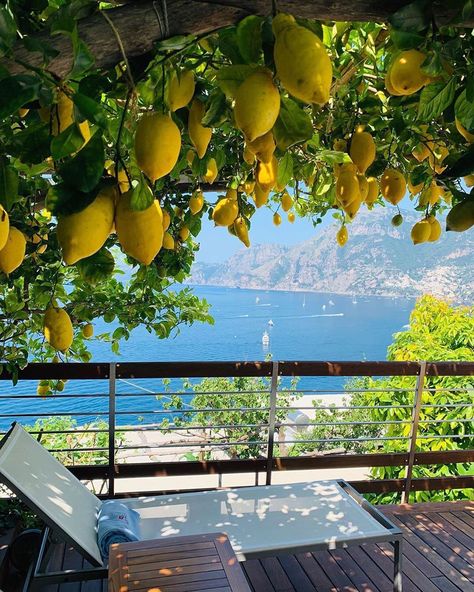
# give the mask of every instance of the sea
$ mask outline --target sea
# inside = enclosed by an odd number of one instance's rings
[[[90,348],[95,362],[126,361],[261,361],[269,358],[280,361],[299,360],[347,361],[352,360],[386,360],[387,346],[393,341],[393,334],[406,329],[415,299],[341,295],[324,293],[275,291],[195,286],[194,293],[210,303],[214,325],[200,323],[182,327],[170,338],[161,341],[142,327],[135,329],[128,341],[120,342],[120,355],[112,354],[109,343],[91,340]],[[0,430],[5,431],[13,420],[32,425],[39,415],[72,415],[79,426],[100,419],[107,419],[107,381],[82,381],[70,380],[62,393],[44,398],[36,396],[36,382],[20,381],[14,388],[8,380],[0,382]],[[183,391],[182,381],[174,380],[167,386],[160,379],[117,381],[117,424],[122,425],[148,424],[164,419],[163,401],[169,400],[170,393]],[[336,400],[344,390],[345,378],[304,377],[299,380],[297,389],[307,393],[319,394],[329,402]],[[96,335],[114,327],[98,320],[95,325]],[[182,395],[186,406],[191,404],[190,396]],[[157,399],[156,395],[161,393],[164,397]],[[93,398],[86,395],[101,395]]]

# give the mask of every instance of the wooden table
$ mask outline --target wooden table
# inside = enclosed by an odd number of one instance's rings
[[[145,592],[153,588],[153,592],[193,592],[197,591],[224,592],[252,592],[226,535],[221,533],[175,537],[167,539],[152,540],[113,545],[111,548],[109,564],[109,592]]]

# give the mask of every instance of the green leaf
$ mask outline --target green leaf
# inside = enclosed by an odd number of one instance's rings
[[[69,186],[64,183],[58,183],[50,188],[46,197],[46,204],[48,209],[55,215],[70,215],[81,211],[91,203],[97,195],[99,187],[90,192],[85,193],[77,190],[73,187]]]
[[[19,179],[17,173],[13,167],[9,166],[8,162],[3,159],[0,162],[0,202],[8,212],[14,203],[18,200],[18,191]]]
[[[51,59],[57,57],[61,53],[49,44],[42,40],[35,37],[29,36],[25,36],[22,40],[24,47],[30,52],[36,52],[41,54],[43,58],[44,65],[47,65]]]
[[[279,160],[278,164],[277,181],[277,185],[281,187],[286,186],[293,176],[293,160],[292,156],[290,152],[286,152],[284,156]]]
[[[58,135],[53,138],[51,142],[51,154],[54,159],[58,160],[70,155],[78,150],[84,143],[84,138],[77,123],[71,125]]]
[[[400,31],[415,32],[420,32],[426,30],[429,26],[431,22],[431,11],[430,2],[427,0],[416,0],[404,6],[394,13],[389,19],[389,21],[393,28]]]
[[[445,170],[439,177],[442,178],[457,178],[466,176],[474,173],[474,145],[471,145],[463,155],[454,163]]]
[[[280,113],[273,129],[274,134],[277,145],[280,150],[285,150],[291,146],[305,141],[311,138],[313,134],[313,128],[310,116],[298,105],[290,99],[286,98],[282,98]]]
[[[260,66],[240,65],[234,65],[230,66],[225,66],[219,69],[216,75],[216,81],[219,87],[225,94],[229,98],[233,98],[238,88],[246,78],[261,68]]]
[[[230,59],[232,64],[243,64],[245,61],[240,53],[237,36],[237,32],[235,27],[228,27],[230,28],[221,29],[218,34],[218,45],[219,49],[223,55]]]
[[[170,51],[175,51],[183,49],[194,42],[197,36],[191,35],[178,35],[158,42],[154,47],[159,51],[165,52]]]
[[[72,35],[73,53],[74,57],[73,62],[73,66],[68,76],[73,78],[81,75],[93,66],[95,60],[87,45],[78,36],[76,28]]]
[[[467,91],[466,89],[457,97],[455,104],[455,113],[456,117],[467,130],[470,131],[474,130],[474,101],[468,100],[467,95]]]
[[[138,183],[133,189],[131,196],[130,202],[130,206],[132,210],[143,210],[147,208],[152,204],[154,200],[154,196],[142,174]]]
[[[390,31],[390,37],[392,41],[397,48],[401,50],[407,50],[415,48],[419,46],[424,41],[425,37],[419,33],[404,31],[392,28]]]
[[[84,147],[78,153],[75,157],[61,166],[59,172],[65,184],[78,190],[85,193],[92,191],[97,185],[103,173],[105,158],[103,138],[100,133],[96,133]]]
[[[36,76],[22,74],[2,79],[1,83],[0,102],[0,120],[14,113],[20,108],[27,103],[37,99],[41,82]]]
[[[89,284],[95,285],[109,278],[113,274],[115,266],[114,258],[110,251],[104,247],[93,255],[77,262],[76,267],[81,278]]]
[[[42,124],[28,126],[28,128],[15,135],[15,142],[18,146],[18,154],[22,162],[26,164],[38,164],[44,161],[50,154],[50,142],[49,125]]]
[[[82,118],[90,121],[104,128],[107,126],[107,118],[104,110],[100,103],[97,102],[88,96],[79,93],[75,93],[72,98],[76,108]]]
[[[453,77],[447,84],[440,82],[432,83],[425,86],[421,92],[418,110],[418,119],[425,122],[431,121],[439,117],[443,112],[454,100],[456,88],[456,81]]]
[[[338,151],[328,150],[322,150],[317,153],[318,157],[325,162],[332,165],[335,164],[348,163],[352,162],[352,161],[348,153]]]
[[[474,101],[474,72],[473,72],[471,73],[470,73],[467,79],[466,88],[466,97],[467,101],[473,103]]]
[[[2,6],[0,9],[0,52],[5,53],[9,51],[13,44],[16,38],[16,33],[17,29],[16,25],[15,20],[8,6]]]
[[[312,19],[308,19],[299,17],[296,17],[296,22],[300,25],[308,29],[314,33],[321,41],[323,38],[323,28],[320,22],[316,20]]]
[[[227,103],[225,94],[218,88],[211,93],[209,100],[206,105],[206,111],[201,123],[207,127],[218,127],[227,120]]]
[[[435,51],[431,51],[427,56],[421,67],[422,72],[431,77],[435,77],[441,75],[443,72],[443,66],[440,54]]]
[[[255,15],[249,15],[238,23],[236,33],[238,46],[240,54],[246,63],[254,63],[258,62],[261,55],[262,47],[262,39],[261,35],[263,18]]]

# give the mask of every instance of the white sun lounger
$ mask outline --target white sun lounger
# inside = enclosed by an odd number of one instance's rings
[[[126,499],[120,501],[139,512],[141,519],[141,535],[143,540],[215,532],[226,532],[239,560],[282,554],[333,548],[365,543],[390,542],[394,545],[394,592],[401,592],[401,556],[402,532],[343,480],[310,482],[287,485],[257,486],[232,489]],[[27,580],[35,586],[61,582],[106,577],[107,572],[102,562],[97,542],[97,515],[102,502],[18,424],[14,424],[0,444],[0,479],[45,522],[46,527],[38,557]],[[73,546],[96,568],[74,572],[43,572],[51,533]]]

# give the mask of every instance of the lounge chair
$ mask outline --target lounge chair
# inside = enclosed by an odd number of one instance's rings
[[[225,531],[239,560],[268,556],[378,542],[391,542],[394,547],[394,592],[401,592],[401,555],[402,532],[342,480],[334,481],[319,481],[286,485],[261,486],[126,499],[120,501],[139,512],[141,519],[141,535],[143,540]],[[97,542],[97,516],[102,502],[18,424],[14,424],[0,443],[0,479],[28,506],[43,520],[46,526],[36,562],[30,571],[28,581],[32,586],[107,577],[107,570],[102,562]],[[70,544],[95,567],[87,570],[51,573],[43,570],[47,563],[48,550],[51,546],[51,534]]]

